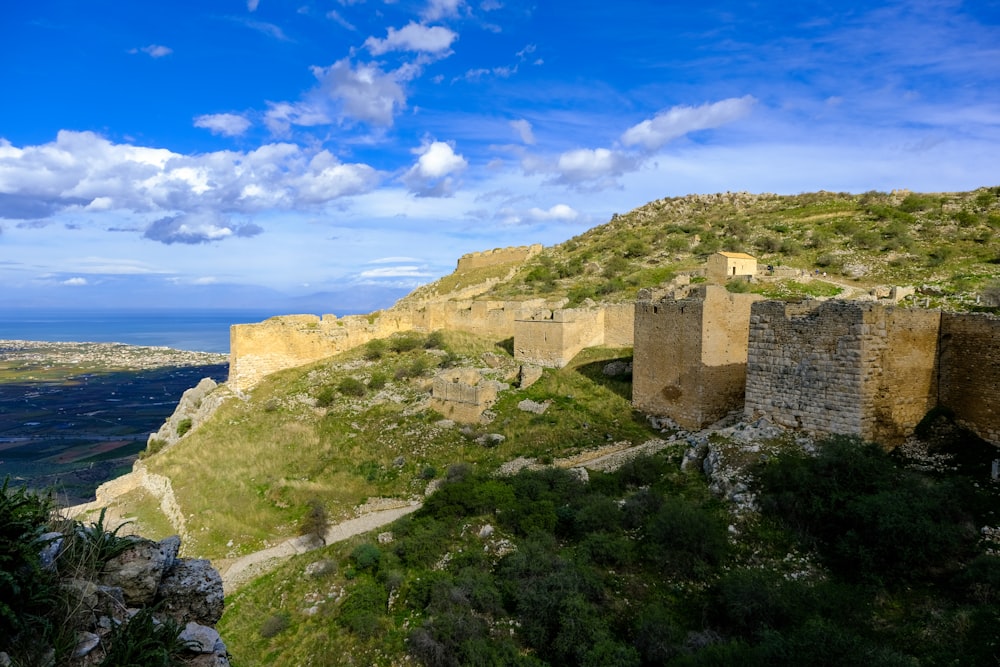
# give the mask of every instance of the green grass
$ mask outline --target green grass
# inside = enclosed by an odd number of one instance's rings
[[[429,468],[444,471],[452,462],[467,461],[490,469],[519,456],[558,458],[621,440],[639,444],[653,435],[642,416],[631,409],[629,382],[606,379],[599,371],[604,362],[631,354],[629,350],[587,350],[565,369],[549,369],[532,388],[506,390],[492,411],[497,415],[492,423],[468,426],[448,425],[441,415],[427,408],[431,379],[437,363],[454,361],[479,367],[483,353],[507,360],[511,374],[516,367],[508,352],[491,341],[467,334],[445,334],[443,351],[435,353],[420,346],[367,361],[362,348],[320,362],[270,375],[246,401],[231,400],[175,446],[145,459],[150,472],[168,476],[186,519],[185,555],[215,558],[245,554],[296,535],[311,501],[321,502],[334,522],[353,517],[353,508],[373,497],[421,497],[428,482],[424,473]],[[346,376],[365,382],[376,373],[387,380],[384,388],[361,398],[335,393],[328,408],[313,407],[315,393],[322,387],[335,386]],[[552,402],[545,414],[538,415],[516,409],[523,399]],[[393,369],[410,368],[416,359],[429,367],[418,377],[394,378]],[[486,433],[502,434],[505,441],[487,448],[475,440]],[[134,513],[142,521],[157,522],[156,512],[138,505]]]

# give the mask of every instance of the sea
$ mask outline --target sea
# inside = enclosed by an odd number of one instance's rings
[[[230,341],[229,328],[233,324],[255,323],[283,313],[263,310],[221,310],[215,311],[145,310],[77,311],[61,309],[25,309],[4,308],[0,313],[0,340],[19,340],[57,342],[110,342],[141,346],[159,346],[190,351],[228,353]]]

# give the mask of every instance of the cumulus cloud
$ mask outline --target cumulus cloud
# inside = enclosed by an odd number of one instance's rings
[[[529,145],[534,145],[536,142],[533,132],[532,126],[530,122],[524,119],[520,119],[516,120],[510,121],[510,125],[518,134],[523,143]]]
[[[414,151],[419,157],[416,163],[406,173],[402,179],[412,193],[422,197],[442,197],[452,195],[457,184],[453,176],[466,168],[468,164],[464,157],[455,153],[453,148],[449,143],[434,141]]]
[[[199,116],[194,119],[194,126],[200,128],[207,129],[214,134],[225,136],[239,136],[245,133],[251,125],[251,122],[243,116],[237,114],[225,113],[218,114],[207,114]]]
[[[349,59],[345,58],[326,68],[316,67],[312,71],[320,82],[319,96],[314,98],[313,103],[305,105],[317,119],[323,116],[322,105],[329,101],[340,106],[340,115],[361,121],[374,126],[392,126],[395,113],[406,107],[406,96],[400,81],[410,76],[409,72],[385,72],[373,64],[360,64],[353,68]],[[291,120],[297,124],[304,124],[300,118],[308,115],[298,111],[299,120]]]
[[[621,151],[604,148],[589,149],[582,148],[565,152],[558,156],[553,170],[556,175],[556,182],[577,186],[587,185],[591,187],[602,188],[614,185],[617,177],[636,168],[638,163],[635,157]]]
[[[647,119],[625,131],[621,139],[624,146],[639,146],[648,151],[656,150],[671,140],[694,131],[718,127],[748,115],[757,100],[753,96],[748,95],[740,98],[730,98],[715,103],[702,105],[697,107],[683,106],[676,106],[659,113],[651,119]]]
[[[198,244],[221,240],[230,237],[252,237],[264,231],[254,223],[234,224],[213,211],[198,211],[170,217],[162,218],[148,225],[143,237],[167,244],[179,243],[188,244]]]
[[[576,220],[581,216],[575,209],[565,204],[557,204],[547,209],[535,207],[525,210],[519,210],[508,207],[500,209],[498,213],[499,219],[506,224],[514,225],[547,222],[571,222]]]
[[[448,51],[458,34],[442,26],[427,26],[411,22],[401,29],[388,28],[386,39],[370,37],[364,42],[364,46],[375,56],[381,55],[391,51],[412,51],[425,53],[440,54]]]
[[[341,162],[327,150],[308,149],[289,143],[270,143],[249,152],[223,151],[192,155],[178,154],[168,150],[113,143],[91,132],[61,131],[53,143],[18,148],[0,139],[0,218],[27,220],[43,218],[69,209],[83,213],[116,210],[163,215],[146,230],[146,237],[169,243],[182,242],[189,243],[257,233],[253,227],[207,218],[203,211],[214,210],[229,213],[251,213],[267,210],[296,210],[320,206],[333,200],[374,190],[382,176],[369,165]]]

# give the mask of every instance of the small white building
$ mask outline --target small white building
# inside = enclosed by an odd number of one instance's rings
[[[755,275],[757,270],[757,259],[748,254],[735,252],[717,252],[709,257],[706,264],[707,278],[712,282],[724,282],[735,277],[751,277]]]

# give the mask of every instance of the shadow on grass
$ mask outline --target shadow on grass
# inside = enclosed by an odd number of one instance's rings
[[[632,356],[609,359],[605,359],[580,365],[575,370],[591,381],[612,391],[628,401],[632,399],[632,375],[631,370]],[[610,375],[605,374],[605,368],[618,361],[622,367],[629,365],[629,370],[623,373]]]

